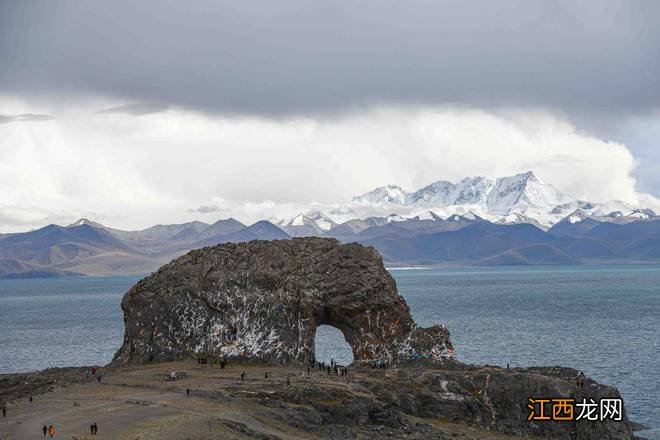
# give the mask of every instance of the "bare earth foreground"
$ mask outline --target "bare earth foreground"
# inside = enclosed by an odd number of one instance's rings
[[[404,370],[374,370],[367,368],[352,370],[347,377],[331,375],[317,369],[308,374],[306,369],[298,366],[281,366],[246,364],[231,364],[222,371],[218,366],[200,365],[190,360],[137,367],[103,370],[101,384],[94,377],[86,378],[86,369],[74,368],[47,370],[43,372],[0,376],[2,387],[0,398],[9,401],[7,418],[2,421],[1,439],[42,439],[42,425],[55,425],[59,439],[89,439],[89,425],[96,422],[99,428],[98,438],[121,439],[258,439],[367,438],[505,439],[509,436],[434,418],[428,419],[390,414],[385,410],[379,415],[366,402],[380,400],[369,389],[408,379]],[[187,377],[176,381],[166,381],[164,376],[173,371],[187,371]],[[323,411],[332,412],[331,419],[347,423],[323,424]],[[245,380],[241,381],[239,374],[246,371]],[[34,392],[32,404],[27,398]],[[310,403],[317,411],[308,410]]]

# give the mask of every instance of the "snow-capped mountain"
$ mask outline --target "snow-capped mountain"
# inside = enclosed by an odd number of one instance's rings
[[[572,224],[581,222],[587,219],[591,219],[600,222],[623,224],[639,221],[656,220],[659,218],[652,209],[637,209],[626,211],[613,211],[607,214],[603,215],[598,211],[591,213],[578,209],[562,220]]]
[[[324,231],[328,231],[338,225],[337,223],[329,217],[323,213],[319,211],[311,211],[306,214],[306,218],[314,222],[320,229]]]
[[[105,228],[106,227],[99,223],[85,218],[81,218],[75,222],[70,224],[66,226],[68,228],[80,226],[85,225],[87,225],[98,228],[105,229]]]
[[[615,200],[596,203],[571,197],[550,184],[541,181],[532,171],[515,175],[497,178],[481,177],[467,177],[456,183],[440,180],[410,193],[396,185],[387,185],[353,198],[349,203],[326,206],[332,218],[319,211],[304,212],[292,217],[273,221],[293,236],[325,234],[341,226],[342,235],[349,230],[361,230],[369,225],[363,221],[370,218],[389,223],[409,220],[428,221],[447,221],[461,217],[466,220],[482,219],[499,224],[531,224],[545,230],[577,211],[593,219],[609,216],[609,222],[624,222],[655,217],[653,211],[636,207],[624,202]]]
[[[385,203],[401,205],[407,204],[409,199],[409,194],[401,188],[395,185],[386,185],[388,186],[379,187],[369,192],[353,198],[353,203]]]
[[[576,210],[570,215],[561,221],[565,221],[571,224],[573,224],[581,222],[590,217],[587,213],[581,210]]]
[[[397,214],[390,214],[385,218],[386,223],[397,222],[402,222],[408,220],[408,219]]]
[[[409,194],[399,187],[392,185],[381,187],[360,196],[352,198],[354,203],[370,203],[404,205],[410,206],[444,208],[452,206],[471,206],[484,213],[505,215],[515,211],[519,212],[531,208],[537,208],[550,210],[560,204],[572,202],[572,198],[560,191],[550,184],[544,183],[531,172],[500,178],[474,177],[466,178],[455,184],[445,181],[438,181]]]
[[[492,216],[493,222],[497,224],[506,224],[510,225],[517,224],[522,224],[524,223],[531,224],[541,229],[548,229],[543,225],[542,225],[535,219],[524,215],[519,213],[514,212],[505,216]]]
[[[463,215],[471,213],[497,223],[506,224],[529,223],[546,228],[551,226],[576,210],[582,210],[588,215],[603,216],[613,211],[631,212],[635,207],[619,201],[596,203],[576,199],[562,192],[552,185],[541,181],[532,171],[515,175],[497,178],[479,177],[465,178],[456,183],[440,180],[413,192],[407,192],[398,186],[392,185],[385,186],[353,198],[351,204],[354,209],[364,212],[368,206],[372,208],[371,215],[383,215],[385,210],[408,216],[430,211],[445,218],[455,214]],[[637,215],[642,216],[645,214],[641,211]]]
[[[291,235],[294,236],[305,236],[320,235],[325,232],[330,230],[338,224],[320,211],[310,211],[305,214],[301,213],[291,218],[282,219],[275,221],[275,224]]]
[[[636,219],[643,219],[645,220],[653,218],[657,216],[657,215],[653,210],[649,209],[635,209],[630,212],[626,214],[622,214],[625,216]]]
[[[413,220],[424,221],[433,221],[435,222],[444,220],[439,216],[438,215],[431,211],[426,211],[421,213],[416,216],[412,217]]]

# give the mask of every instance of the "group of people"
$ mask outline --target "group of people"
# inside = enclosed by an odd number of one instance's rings
[[[47,437],[54,438],[56,435],[57,431],[55,426],[51,425],[47,426],[44,424],[42,428],[42,432],[44,437],[49,436]],[[98,427],[96,422],[95,422],[89,426],[90,430],[90,435],[97,435],[98,431]]]
[[[94,367],[93,367],[88,370],[85,371],[86,378],[89,379],[91,375],[91,377],[95,377],[100,384],[101,382],[102,376],[101,374],[97,374],[97,369]]]
[[[310,373],[312,368],[316,368],[317,365],[320,371],[325,370],[329,376],[334,372],[335,375],[347,376],[349,372],[348,367],[341,366],[332,358],[329,365],[324,362],[318,362],[313,358],[309,360],[309,365],[306,372]]]
[[[214,356],[201,355],[197,357],[197,363],[200,364],[208,364],[210,361],[210,365],[213,366],[214,360],[217,360]],[[228,363],[228,359],[225,357],[221,357],[217,363],[220,365],[220,369],[225,369]]]
[[[389,360],[372,360],[371,363],[371,368],[374,369],[382,369],[384,370],[389,368]]]
[[[349,371],[348,367],[340,366],[333,358],[328,365],[324,362],[318,362],[313,358],[309,360],[307,368],[307,373],[310,374],[312,369],[316,369],[318,367],[319,371],[326,371],[329,376],[334,372],[335,375],[342,376],[349,376]],[[246,371],[242,371],[239,376],[241,381],[245,380],[247,375]],[[290,375],[288,373],[286,379],[287,386],[291,384]],[[267,370],[264,374],[264,379],[269,379],[270,374]]]
[[[48,427],[45,425],[44,424],[42,428],[43,436],[46,437],[47,435],[51,438],[54,438],[56,434],[56,429],[54,425],[49,425]]]

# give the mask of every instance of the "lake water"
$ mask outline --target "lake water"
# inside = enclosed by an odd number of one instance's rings
[[[505,366],[560,365],[573,367],[602,382],[617,386],[624,396],[630,419],[658,428],[660,415],[660,266],[544,268],[509,268],[442,270],[393,270],[400,292],[406,299],[416,320],[423,326],[441,322],[450,329],[459,359],[466,362]],[[140,277],[105,277],[44,280],[0,280],[0,373],[34,370],[52,366],[103,364],[110,361],[123,338],[123,316],[119,306],[123,293]],[[324,327],[317,332],[317,352],[320,359],[350,360],[350,352],[336,329]],[[646,438],[660,439],[660,429],[641,433]]]

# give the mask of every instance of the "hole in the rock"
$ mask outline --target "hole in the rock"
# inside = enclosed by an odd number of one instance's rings
[[[345,338],[343,333],[338,329],[329,325],[321,325],[317,327],[315,337],[315,356],[317,361],[329,363],[333,359],[340,365],[350,365],[353,361],[353,353],[351,348]]]

